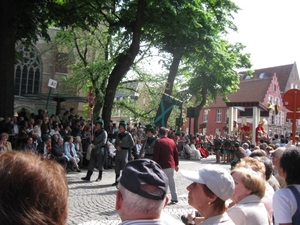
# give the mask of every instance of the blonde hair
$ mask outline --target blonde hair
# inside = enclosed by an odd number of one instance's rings
[[[246,157],[247,158],[242,158],[240,162],[234,168],[231,173],[232,174],[236,172],[240,173],[242,176],[242,181],[244,185],[247,189],[251,191],[251,194],[256,194],[259,198],[263,198],[265,194],[266,187],[265,172],[265,168],[264,164],[258,161],[257,159]]]

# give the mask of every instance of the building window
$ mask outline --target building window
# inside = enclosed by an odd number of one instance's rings
[[[273,96],[270,95],[268,101],[268,102],[273,104],[274,103],[273,100],[274,99]]]
[[[295,88],[294,87],[294,83],[289,84],[291,85],[291,89]]]
[[[259,78],[262,79],[264,78],[265,73],[263,71],[261,74],[260,72]]]
[[[41,67],[40,60],[37,54],[37,53],[33,47],[26,47],[22,45],[16,49],[17,54],[21,55],[20,56],[18,60],[17,58],[15,65],[14,78],[15,81],[14,92],[15,95],[34,94],[38,94],[39,92],[41,77]]]
[[[208,111],[209,110],[205,109],[203,115],[203,122],[208,122]]]
[[[273,91],[276,92],[276,89],[277,87],[274,83],[273,87]]]
[[[217,109],[216,116],[216,122],[222,122],[222,110],[221,109]]]
[[[228,110],[226,109],[225,111],[224,122],[227,123],[228,121]]]

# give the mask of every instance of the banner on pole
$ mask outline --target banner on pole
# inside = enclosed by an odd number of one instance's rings
[[[165,127],[166,125],[171,112],[175,105],[180,106],[182,105],[182,102],[176,99],[175,98],[164,93],[161,99],[158,111],[157,112],[154,122],[155,126],[160,127]]]

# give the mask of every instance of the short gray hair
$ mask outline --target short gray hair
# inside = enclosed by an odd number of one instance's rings
[[[134,193],[130,191],[125,188],[119,183],[118,186],[119,191],[121,192],[123,201],[126,206],[126,210],[128,210],[128,212],[136,212],[144,214],[151,214],[156,213],[160,214],[164,207],[165,203],[165,199],[161,200],[154,200],[143,197]]]

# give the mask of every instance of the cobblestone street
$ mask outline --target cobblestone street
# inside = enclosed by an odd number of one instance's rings
[[[114,182],[115,174],[113,169],[105,170],[103,173],[103,178],[101,182],[94,182],[98,175],[98,171],[95,170],[91,180],[91,182],[83,182],[80,178],[86,175],[86,169],[83,169],[81,173],[73,172],[67,174],[69,185],[69,210],[68,225],[107,225],[105,224],[114,225],[120,223],[120,219],[115,209],[115,199],[116,187],[110,185]],[[188,205],[187,198],[187,192],[186,187],[190,182],[183,177],[179,171],[175,175],[175,179],[179,200],[178,204],[172,205],[167,205],[164,210],[164,212],[179,220],[181,215],[191,211],[192,208]],[[215,156],[212,155],[207,158],[200,161],[195,161],[180,159],[179,168],[187,170],[197,170],[204,166],[204,165],[211,164],[225,168],[229,170],[230,166],[229,164],[215,164]]]

